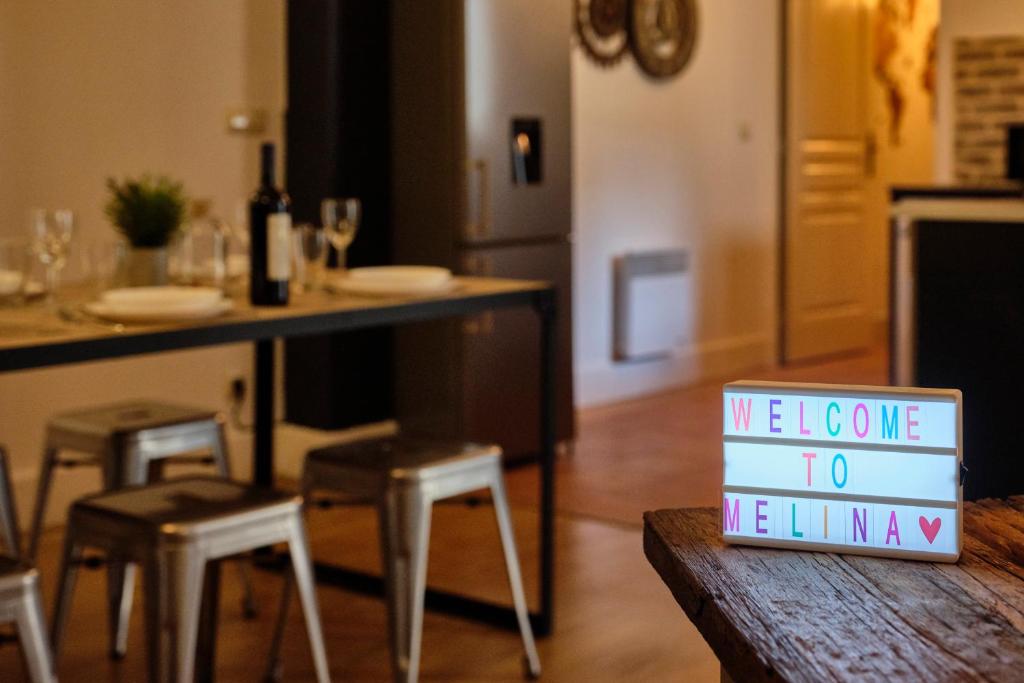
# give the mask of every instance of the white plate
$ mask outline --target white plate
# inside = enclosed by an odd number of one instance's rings
[[[386,282],[394,284],[401,284],[413,287],[435,287],[451,280],[452,275],[451,271],[445,268],[430,266],[376,266],[348,269],[347,274],[350,279],[368,282]]]
[[[101,301],[87,303],[84,307],[87,312],[98,317],[115,322],[130,323],[143,323],[176,322],[209,318],[224,314],[233,307],[232,300],[222,299],[212,304],[165,306],[161,307],[143,306],[112,305]]]
[[[372,279],[368,280],[348,277],[338,277],[328,281],[326,287],[332,292],[354,294],[368,296],[404,296],[437,294],[449,292],[457,287],[457,281],[451,279],[437,283],[430,283],[426,284],[383,280],[377,281]]]
[[[151,287],[133,287],[108,290],[102,294],[101,301],[105,304],[111,306],[138,308],[161,309],[186,305],[193,306],[212,306],[220,302],[223,296],[221,290],[211,287],[155,286]]]

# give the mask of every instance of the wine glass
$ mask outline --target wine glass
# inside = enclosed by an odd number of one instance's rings
[[[338,268],[345,270],[345,258],[346,250],[353,240],[357,232],[361,218],[361,201],[356,198],[328,198],[321,201],[321,218],[326,236],[338,254]]]
[[[54,301],[60,273],[67,261],[68,248],[72,238],[74,223],[74,213],[68,209],[47,210],[43,209],[35,209],[31,211],[30,233],[33,252],[46,269],[46,293],[49,303]]]

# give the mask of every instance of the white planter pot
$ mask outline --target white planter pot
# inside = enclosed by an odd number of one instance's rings
[[[168,264],[168,249],[164,247],[146,248],[130,246],[125,250],[119,280],[129,287],[166,285],[169,281]]]

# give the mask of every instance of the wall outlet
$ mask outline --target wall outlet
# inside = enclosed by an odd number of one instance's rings
[[[228,397],[232,404],[240,404],[245,401],[247,393],[247,381],[245,377],[237,376],[230,380],[229,387]]]

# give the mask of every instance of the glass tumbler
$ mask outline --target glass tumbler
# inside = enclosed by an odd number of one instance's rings
[[[325,231],[309,223],[299,223],[293,229],[293,253],[295,279],[304,291],[311,291],[323,285],[326,260],[328,249],[328,239]]]

